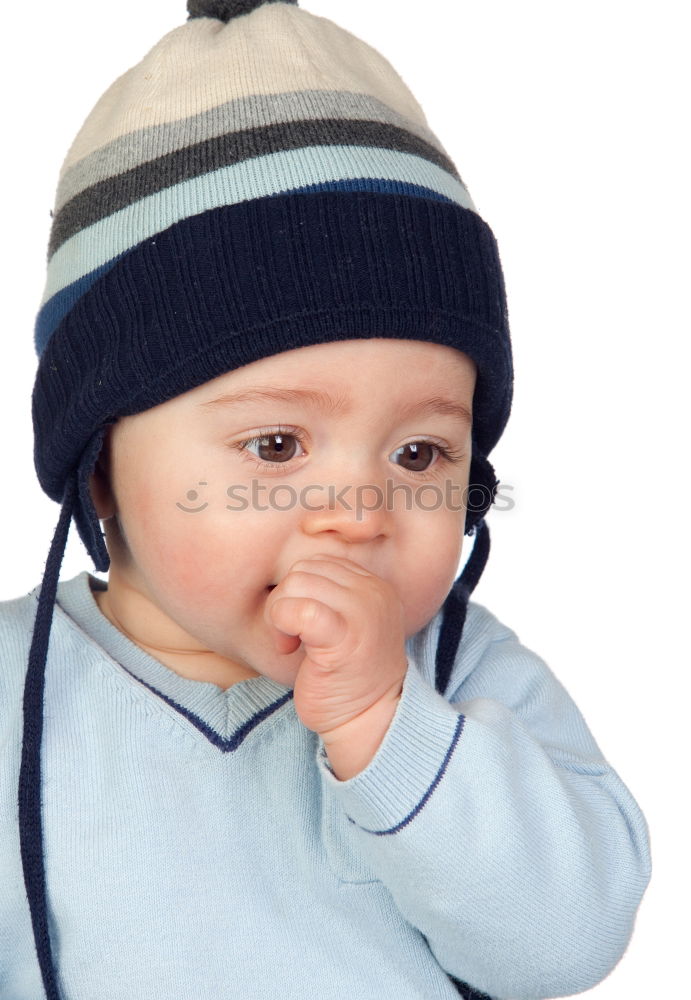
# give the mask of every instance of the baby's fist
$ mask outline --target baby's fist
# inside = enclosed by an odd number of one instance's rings
[[[332,734],[369,711],[372,718],[381,716],[381,704],[393,704],[400,693],[407,668],[404,609],[393,586],[352,560],[336,556],[316,555],[295,563],[267,600],[265,618],[277,631],[275,639],[278,652],[293,653],[302,640],[305,656],[298,670],[294,686],[294,703],[297,714],[306,727],[323,735]]]

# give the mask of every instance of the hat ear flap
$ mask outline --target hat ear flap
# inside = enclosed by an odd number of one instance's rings
[[[477,451],[474,445],[471,459],[471,463],[466,503],[466,510],[465,535],[472,535],[476,526],[485,516],[494,502],[499,483],[493,467],[487,458]]]

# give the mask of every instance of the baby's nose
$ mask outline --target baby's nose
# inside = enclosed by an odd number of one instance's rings
[[[348,542],[368,541],[373,539],[390,535],[393,529],[391,513],[387,508],[385,491],[379,487],[359,485],[355,487],[325,488],[320,497],[313,497],[309,505],[303,510],[302,527],[306,534],[313,535],[326,532],[338,536]]]

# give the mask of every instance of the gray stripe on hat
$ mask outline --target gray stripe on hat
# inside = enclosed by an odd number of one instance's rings
[[[77,233],[55,253],[48,265],[47,276],[41,307],[57,292],[145,240],[186,217],[218,207],[258,198],[352,180],[368,179],[407,186],[414,185],[439,195],[475,212],[476,208],[466,188],[446,171],[418,156],[379,148],[372,149],[350,145],[301,148],[296,150],[283,151],[236,164],[162,190]]]
[[[60,180],[55,207],[56,215],[68,201],[87,188],[103,180],[180,149],[229,132],[263,127],[278,123],[323,118],[337,118],[374,121],[395,125],[417,136],[441,152],[446,153],[432,130],[395,111],[378,99],[366,94],[337,91],[305,90],[297,92],[257,95],[232,100],[194,116],[138,130],[117,138],[82,159],[69,168]]]
[[[213,172],[223,167],[276,152],[304,147],[349,146],[380,147],[417,155],[441,167],[462,183],[451,160],[418,138],[395,126],[367,121],[324,119],[275,124],[266,127],[221,135],[171,153],[89,187],[67,203],[54,219],[50,236],[49,257],[74,234],[156,192],[184,181]]]

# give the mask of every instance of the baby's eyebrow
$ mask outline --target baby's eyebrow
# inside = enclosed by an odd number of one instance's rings
[[[345,399],[336,400],[323,390],[312,388],[296,388],[269,386],[251,386],[244,390],[233,393],[227,393],[199,404],[205,408],[213,408],[221,405],[230,406],[246,403],[259,402],[294,402],[311,405],[315,408],[326,412],[347,413],[351,409]]]
[[[412,416],[428,414],[436,414],[454,417],[463,423],[472,426],[472,413],[464,404],[438,396],[434,396],[421,400],[414,400],[401,406],[397,411],[402,419]]]
[[[343,397],[336,399],[323,389],[315,388],[296,388],[269,386],[254,386],[235,393],[227,393],[201,403],[199,407],[212,409],[221,406],[227,407],[252,402],[289,402],[306,404],[322,412],[341,414],[346,415],[352,411],[352,405]],[[427,398],[410,400],[393,408],[400,419],[427,414],[438,414],[454,417],[465,424],[472,426],[472,414],[464,404],[438,395],[433,395]]]

